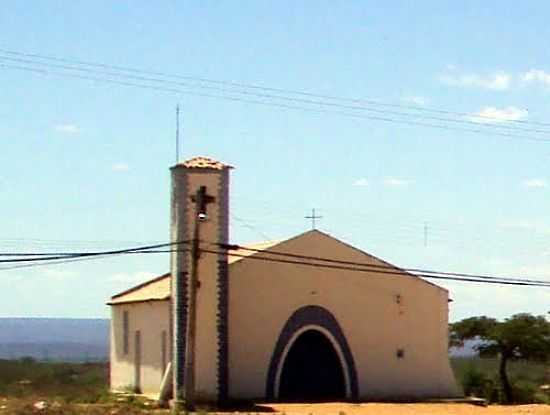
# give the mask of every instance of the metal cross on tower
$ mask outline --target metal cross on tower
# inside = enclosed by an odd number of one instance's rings
[[[317,217],[315,208],[313,208],[312,211],[311,216],[306,216],[303,218],[310,219],[311,219],[312,226],[312,230],[316,229],[316,220],[322,218],[322,216],[318,216]]]

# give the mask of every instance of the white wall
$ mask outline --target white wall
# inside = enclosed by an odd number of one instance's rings
[[[354,358],[358,376],[359,395],[361,399],[397,399],[456,396],[457,392],[447,353],[447,292],[415,277],[370,274],[244,259],[230,266],[229,283],[229,396],[240,399],[264,397],[269,363],[280,332],[290,315],[301,307],[312,304],[326,308],[336,317],[347,340]],[[322,234],[314,232],[272,248],[276,250],[351,261],[381,263]],[[398,359],[395,352],[401,348],[406,352],[404,358]],[[398,305],[397,294],[401,299]]]
[[[135,332],[139,329],[141,340],[141,368],[140,372],[141,384],[141,391],[147,394],[158,393],[163,373],[161,340],[162,332],[166,331],[166,364],[171,360],[170,353],[171,347],[169,333],[169,319],[170,301],[154,301],[111,306],[111,390],[123,390],[133,387],[135,383],[135,367],[134,363],[136,357]],[[129,319],[129,346],[127,355],[123,349],[124,336],[123,329],[123,311],[128,311]]]
[[[447,344],[448,295],[446,291],[415,277],[360,273],[244,259],[229,266],[229,397],[239,399],[264,398],[269,364],[279,335],[284,325],[293,312],[306,305],[319,305],[329,310],[338,321],[353,355],[357,372],[360,399],[397,399],[457,396],[457,390],[448,359]],[[142,338],[141,388],[144,393],[158,393],[162,375],[161,362],[161,333],[164,329],[169,335],[169,300],[112,306],[111,367],[111,387],[116,390],[133,385],[135,352],[134,333],[140,329]],[[380,264],[377,260],[321,234],[314,232],[276,246],[274,250],[360,262],[370,261]],[[125,309],[129,312],[130,347],[127,356],[123,352],[122,314]],[[197,354],[216,346],[214,341],[206,347],[203,343],[197,344]],[[395,351],[402,348],[405,352],[404,358],[398,359]],[[200,320],[199,325],[211,327],[213,323]],[[167,362],[169,359],[170,343],[168,339]]]

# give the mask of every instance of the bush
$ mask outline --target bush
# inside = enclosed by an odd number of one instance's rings
[[[77,364],[46,362],[38,362],[31,359],[21,359],[16,361],[0,360],[0,395],[8,397],[41,397],[56,398],[65,402],[93,402],[104,401],[108,392],[108,387],[105,364]]]
[[[536,395],[538,391],[537,386],[530,382],[522,381],[518,381],[514,383],[513,382],[512,386],[515,403],[521,404],[536,403]]]
[[[474,396],[483,398],[490,402],[493,402],[495,398],[495,381],[485,373],[479,370],[472,365],[463,373],[461,381],[465,396]]]
[[[490,403],[505,403],[505,398],[498,374],[498,359],[468,358],[451,359],[455,375],[460,382],[466,396],[474,396],[486,399]],[[514,396],[515,403],[523,404],[532,403],[550,403],[550,389],[541,389],[540,385],[548,383],[550,373],[548,364],[522,360],[510,362],[510,380]]]

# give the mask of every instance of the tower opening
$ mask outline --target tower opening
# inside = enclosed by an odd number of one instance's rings
[[[329,339],[322,332],[315,330],[307,330],[294,341],[285,359],[281,373],[279,387],[279,401],[292,401],[311,402],[344,400],[346,396],[345,379],[343,369],[337,353]]]

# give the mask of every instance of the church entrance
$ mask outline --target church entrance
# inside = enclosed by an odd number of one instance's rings
[[[303,402],[344,400],[346,396],[346,389],[343,368],[337,353],[331,342],[321,331],[311,329],[304,332],[295,340],[287,354],[280,376],[279,389],[279,401],[298,401]]]

